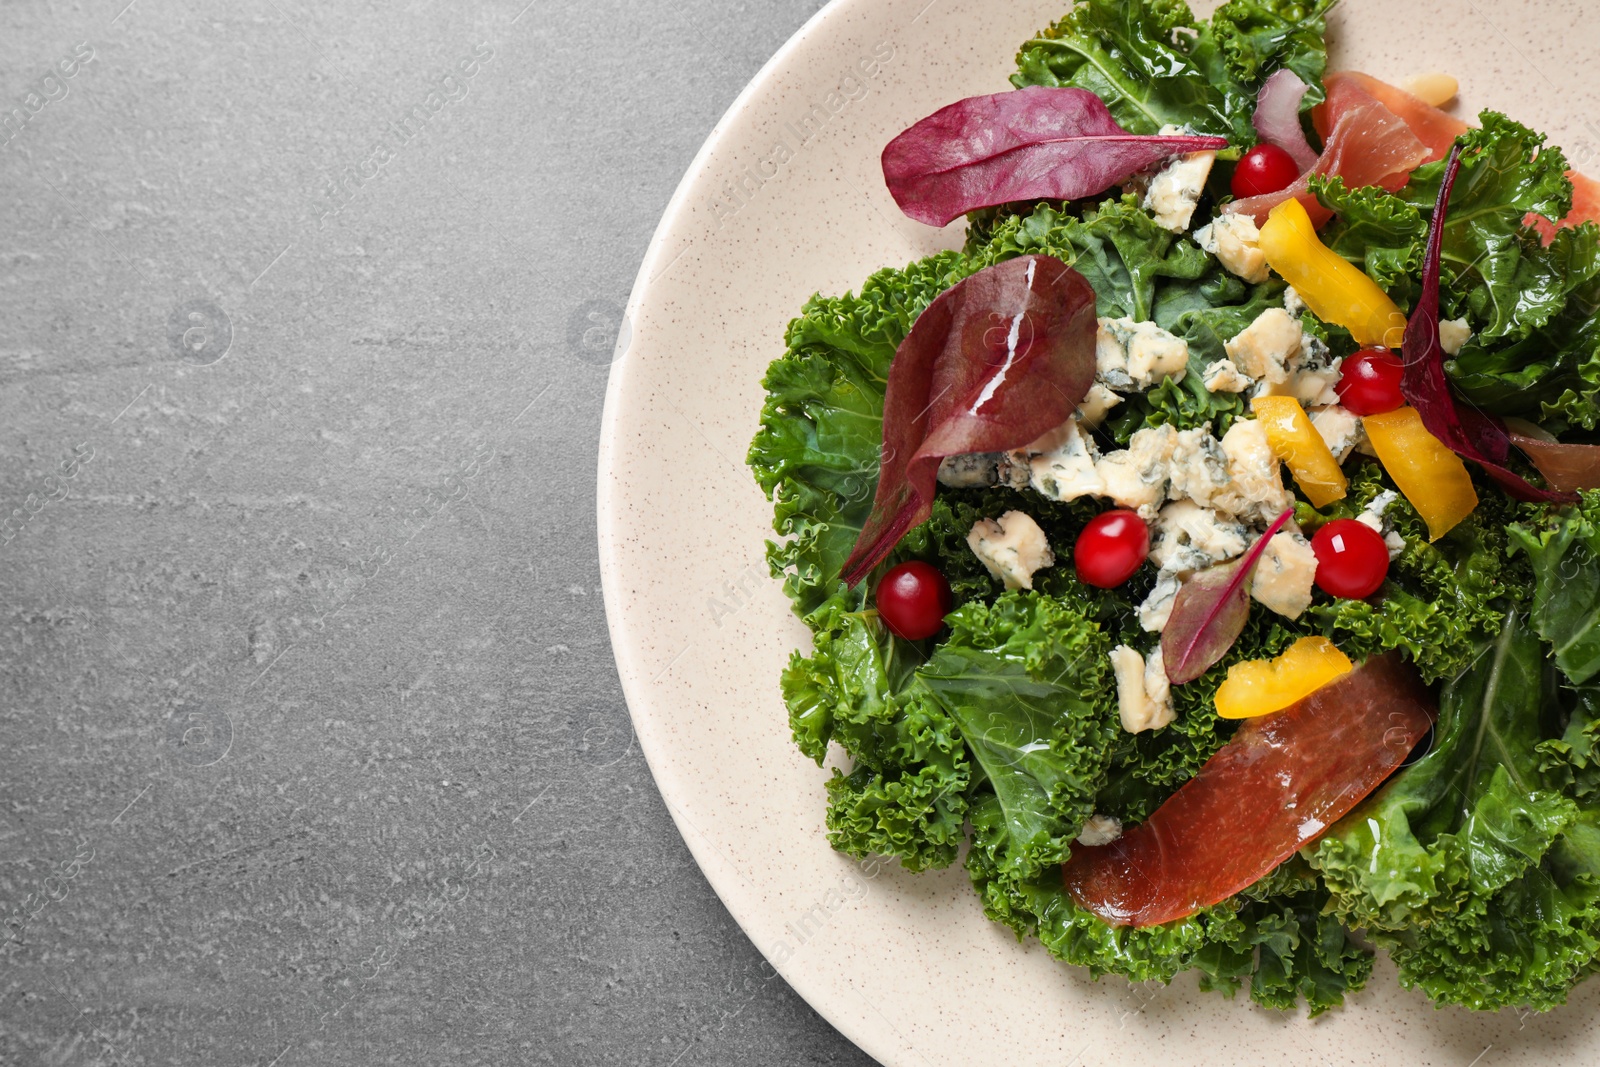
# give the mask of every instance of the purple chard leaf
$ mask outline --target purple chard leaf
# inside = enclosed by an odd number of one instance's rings
[[[883,151],[882,163],[886,184],[897,203],[911,219],[940,227],[971,211],[1017,201],[1077,199],[1097,195],[1173,155],[1227,148],[1227,139],[1209,136],[1146,136],[1130,134],[1117,123],[1100,97],[1086,89],[1037,86],[993,95],[969,98],[945,107],[897,136]]]
[[[1170,683],[1182,684],[1199,677],[1231,649],[1248,620],[1250,608],[1249,580],[1269,541],[1281,530],[1292,514],[1292,510],[1285,510],[1242,557],[1233,563],[1216,566],[1196,574],[1183,584],[1176,597],[1171,615],[1162,632],[1161,647],[1163,661]]]
[[[1443,230],[1451,194],[1460,168],[1462,147],[1457,141],[1448,158],[1430,224],[1419,297],[1408,321],[1402,348],[1403,367],[1402,392],[1409,404],[1417,410],[1426,429],[1458,455],[1479,465],[1512,496],[1521,501],[1570,502],[1577,499],[1575,493],[1536,487],[1506,466],[1512,443],[1504,424],[1475,408],[1459,403],[1449,387],[1439,329],[1440,290]]]

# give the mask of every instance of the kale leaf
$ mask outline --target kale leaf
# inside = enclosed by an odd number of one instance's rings
[[[1251,121],[1260,86],[1275,68],[1289,67],[1313,88],[1301,106],[1308,108],[1322,99],[1321,79],[1325,66],[1325,16],[1334,0],[1297,3],[1286,0],[1228,0],[1206,22],[1196,21],[1184,0],[1082,0],[1070,14],[1025,44],[1018,56],[1014,85],[1072,86],[1092,90],[1104,100],[1121,126],[1136,134],[1156,134],[1166,124],[1186,126],[1193,132],[1228,136],[1245,145],[1257,140]]]
[[[1462,167],[1443,232],[1441,296],[1444,317],[1466,319],[1476,334],[1446,366],[1452,381],[1469,401],[1491,413],[1540,419],[1554,432],[1600,425],[1600,273],[1600,227],[1590,224],[1561,230],[1547,247],[1524,221],[1530,213],[1561,219],[1571,206],[1572,190],[1564,155],[1537,133],[1497,112],[1482,112],[1481,127],[1463,134]],[[1348,189],[1337,179],[1314,179],[1313,190],[1338,216],[1322,234],[1328,246],[1370,274],[1403,307],[1412,306],[1418,294],[1420,264],[1444,163],[1420,166],[1404,188],[1393,195],[1376,188]]]
[[[1580,506],[1557,511],[1541,527],[1516,526],[1510,531],[1516,547],[1527,553],[1533,565],[1535,580],[1532,614],[1533,624],[1541,636],[1553,646],[1555,662],[1571,683],[1579,686],[1592,680],[1600,669],[1600,563],[1600,491],[1585,492]]]

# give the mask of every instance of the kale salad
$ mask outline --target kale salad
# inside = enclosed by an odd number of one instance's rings
[[[966,222],[965,247],[872,275],[856,292],[807,301],[763,381],[768,394],[748,461],[775,510],[770,566],[815,639],[780,678],[795,743],[807,758],[830,763],[825,832],[841,853],[895,857],[910,872],[964,863],[985,914],[1073,965],[1145,982],[1196,970],[1202,987],[1316,1015],[1367,983],[1378,948],[1433,1002],[1483,1010],[1557,1006],[1600,962],[1600,318],[1600,196],[1541,133],[1493,110],[1465,122],[1446,112],[1454,80],[1434,74],[1400,86],[1326,65],[1327,0],[1230,0],[1201,21],[1179,0],[1086,0],[1021,47],[1011,92],[954,102],[888,142],[884,181],[907,216],[934,227]]]

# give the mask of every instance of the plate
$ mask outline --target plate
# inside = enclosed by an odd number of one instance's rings
[[[985,919],[961,869],[910,875],[892,864],[859,864],[830,850],[823,831],[825,773],[793,748],[777,680],[790,652],[810,639],[764,566],[771,511],[742,461],[757,426],[763,369],[782,352],[783,329],[809,295],[857,288],[873,271],[958,245],[960,225],[938,232],[902,217],[884,188],[877,163],[883,144],[912,122],[961,97],[1005,90],[1017,46],[1066,10],[1064,0],[835,0],[778,52],[717,125],[672,199],[639,272],[611,370],[599,461],[598,520],[601,565],[611,637],[636,732],[670,812],[714,889],[774,970],[846,1036],[889,1067],[991,1063],[1062,1066],[1109,1063],[1213,1064],[1222,1048],[1231,1062],[1262,1065],[1600,1063],[1600,979],[1581,986],[1568,1006],[1548,1015],[1435,1010],[1420,993],[1403,991],[1383,959],[1366,990],[1316,1022],[1199,992],[1191,975],[1165,986],[1092,979]],[[1381,0],[1345,0],[1330,17],[1333,63],[1396,79],[1437,68],[1462,77],[1461,114],[1493,105],[1549,133],[1582,169],[1600,145],[1600,82],[1586,73],[1600,34],[1578,3],[1407,2],[1402,27],[1394,4]]]

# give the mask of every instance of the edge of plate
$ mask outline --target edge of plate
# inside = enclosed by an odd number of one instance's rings
[[[650,691],[633,656],[634,646],[624,639],[625,626],[617,597],[617,532],[615,522],[613,473],[619,403],[630,370],[625,349],[621,357],[615,357],[609,374],[602,416],[597,467],[596,521],[602,594],[612,652],[631,720],[637,717],[636,708],[648,702]],[[857,0],[830,0],[783,43],[720,116],[680,180],[650,240],[625,307],[620,345],[632,346],[632,324],[653,281],[655,269],[664,255],[668,236],[677,229],[691,190],[706,171],[709,159],[727,135],[730,118],[744,111],[819,24],[831,19]],[[659,759],[641,739],[641,752],[677,830],[715,894],[748,939],[750,933],[712,874],[714,851],[696,840],[673,798],[676,783],[664,775]],[[880,1062],[885,1062],[875,1049],[886,1052],[875,1034],[859,1032],[832,1017],[818,1005],[809,984],[783,974],[785,981],[815,1011],[846,1038]]]

